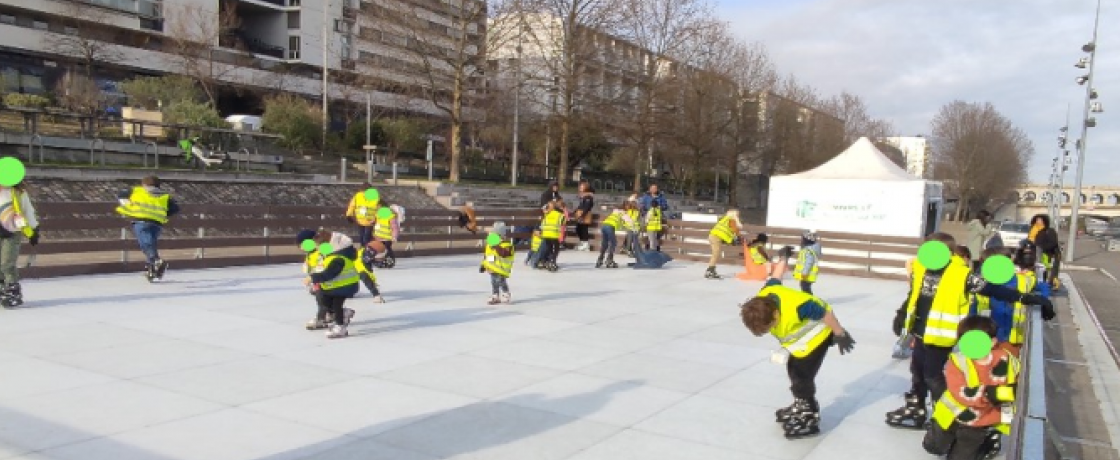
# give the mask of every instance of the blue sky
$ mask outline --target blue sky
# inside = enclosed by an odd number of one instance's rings
[[[1065,120],[1067,103],[1072,106],[1071,140],[1080,137],[1084,89],[1073,81],[1085,72],[1072,66],[1083,54],[1079,48],[1091,39],[1096,0],[715,0],[719,13],[742,39],[766,43],[780,73],[793,74],[826,96],[846,90],[864,97],[874,116],[891,121],[900,135],[929,134],[930,121],[942,105],[956,99],[975,102],[989,101],[1031,137],[1037,151],[1028,171],[1032,182],[1045,183],[1049,177],[1051,160],[1057,155],[1056,137]],[[1098,127],[1090,129],[1084,183],[1091,185],[1120,185],[1120,3],[1106,0],[1102,8],[1095,83],[1106,113],[1096,115]],[[1072,183],[1072,167],[1065,182]]]

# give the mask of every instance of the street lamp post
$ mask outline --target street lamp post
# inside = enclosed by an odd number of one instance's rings
[[[1075,187],[1072,199],[1072,206],[1068,239],[1068,246],[1065,256],[1065,263],[1072,263],[1074,259],[1076,240],[1078,228],[1078,221],[1087,144],[1088,127],[1095,126],[1095,119],[1090,118],[1090,111],[1097,94],[1093,86],[1093,82],[1095,62],[1095,54],[1097,43],[1100,12],[1100,0],[1098,0],[1096,10],[1092,40],[1081,49],[1089,55],[1087,62],[1083,59],[1076,66],[1080,68],[1083,64],[1088,66],[1088,74],[1077,78],[1078,83],[1084,84],[1086,88],[1085,105],[1083,110],[1081,138],[1078,143],[1078,151],[1077,172],[1075,176]]]
[[[518,23],[517,44],[516,48],[517,58],[514,83],[516,87],[515,91],[512,150],[511,159],[511,185],[516,187],[518,178],[518,169],[520,134],[520,112],[522,65],[523,52],[522,43],[522,34],[524,30],[523,16],[519,7],[518,10]]]

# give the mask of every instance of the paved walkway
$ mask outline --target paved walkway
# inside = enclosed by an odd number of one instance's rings
[[[73,460],[486,459],[671,460],[928,459],[920,447],[921,433],[891,430],[882,423],[883,413],[899,405],[908,381],[905,363],[891,361],[889,322],[906,288],[902,282],[824,276],[818,288],[859,343],[853,355],[829,355],[819,380],[825,434],[813,439],[788,442],[772,419],[774,409],[790,402],[784,369],[768,362],[774,339],[753,337],[739,324],[737,303],[756,292],[760,284],[702,279],[703,266],[674,262],[661,271],[593,270],[589,255],[564,253],[562,273],[552,274],[515,267],[513,307],[487,308],[488,279],[476,271],[476,257],[410,259],[379,275],[389,303],[375,306],[366,293],[349,304],[357,310],[350,339],[331,341],[301,326],[313,313],[312,299],[301,288],[295,265],[171,272],[165,282],[149,286],[139,274],[26,281],[26,308],[0,312],[0,458]]]

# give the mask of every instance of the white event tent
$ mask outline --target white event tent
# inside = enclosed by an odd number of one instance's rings
[[[889,159],[867,138],[861,138],[838,156],[817,168],[799,173],[771,178],[768,196],[767,226],[904,237],[921,237],[938,229],[942,206],[942,186],[940,182],[923,180],[908,173]]]

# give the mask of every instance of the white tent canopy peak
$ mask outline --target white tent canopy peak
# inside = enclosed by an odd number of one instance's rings
[[[904,169],[893,162],[885,155],[866,137],[862,137],[848,148],[831,160],[811,170],[786,176],[801,179],[853,179],[895,181],[918,181],[923,180],[908,173]]]

